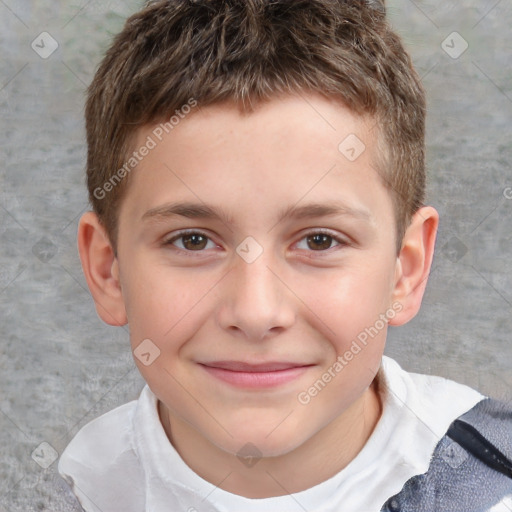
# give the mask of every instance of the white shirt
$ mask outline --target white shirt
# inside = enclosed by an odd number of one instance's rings
[[[378,377],[385,384],[379,387],[383,406],[382,415],[365,446],[347,466],[331,478],[306,490],[290,495],[259,499],[246,498],[220,489],[197,475],[183,460],[168,439],[159,419],[156,397],[146,384],[139,399],[120,406],[85,425],[67,447],[60,458],[58,470],[71,486],[86,512],[263,512],[374,512],[378,512],[389,497],[399,492],[410,477],[427,472],[434,448],[454,419],[466,412],[485,397],[471,388],[444,378],[405,372],[392,358],[384,356]],[[510,511],[508,498],[488,512]]]

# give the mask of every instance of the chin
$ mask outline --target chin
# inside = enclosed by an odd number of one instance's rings
[[[304,434],[299,438],[296,431],[283,430],[278,434],[277,429],[269,435],[269,429],[263,431],[245,428],[241,430],[238,436],[232,430],[234,437],[228,440],[224,439],[218,447],[227,452],[238,457],[253,456],[258,458],[265,457],[276,457],[284,455],[291,452],[305,442],[306,438],[302,438]]]

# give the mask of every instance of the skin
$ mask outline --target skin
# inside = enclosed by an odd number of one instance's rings
[[[160,355],[147,367],[135,356],[135,363],[159,401],[160,419],[169,439],[185,462],[201,477],[227,491],[251,498],[278,496],[307,489],[333,476],[348,464],[364,446],[382,414],[376,376],[385,344],[387,325],[305,406],[296,398],[325,373],[356,338],[394,304],[401,309],[388,323],[401,326],[415,316],[420,306],[432,260],[439,215],[432,207],[422,207],[414,216],[397,255],[395,238],[396,222],[391,196],[375,171],[376,124],[355,115],[335,101],[311,94],[305,98],[291,96],[275,99],[245,117],[230,103],[201,108],[188,115],[134,170],[120,208],[117,257],[95,213],[87,212],[80,221],[78,240],[83,269],[100,317],[111,326],[129,324],[132,350],[147,338],[159,348]],[[222,360],[299,362],[310,366],[295,380],[271,389],[245,389],[231,386],[210,375],[200,363]],[[191,218],[154,213],[176,200],[205,204],[224,210],[231,219]],[[343,204],[345,213],[278,220],[283,207],[333,202]],[[349,134],[356,134],[367,149],[352,163],[337,148]],[[264,251],[250,264],[238,255],[235,249],[250,235]],[[257,447],[262,457],[250,468],[235,456],[247,442]],[[137,146],[142,145],[155,126],[147,126],[139,130]],[[182,229],[200,230],[195,239],[175,238]],[[324,229],[334,238],[313,237]]]

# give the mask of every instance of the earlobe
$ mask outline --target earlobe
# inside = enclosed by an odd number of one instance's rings
[[[118,262],[105,230],[94,212],[87,212],[81,217],[78,229],[78,248],[83,271],[90,291],[95,302],[97,313],[104,322],[113,326],[121,326],[127,324],[127,317],[120,283]]]
[[[419,310],[426,286],[432,262],[439,219],[437,211],[433,207],[427,206],[419,209],[414,215],[403,239],[402,246],[397,262],[393,299],[402,305],[402,310],[388,323],[392,325],[403,325],[414,317]]]

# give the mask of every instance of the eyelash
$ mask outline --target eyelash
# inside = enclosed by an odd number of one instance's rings
[[[173,245],[174,242],[188,235],[199,235],[205,238],[209,241],[214,241],[205,233],[198,230],[186,230],[178,233],[171,238],[164,241],[163,246],[172,246],[174,250],[195,257],[201,255],[206,249],[194,251],[186,249],[182,249]],[[330,231],[320,229],[318,230],[312,231],[305,233],[299,241],[301,241],[308,237],[316,235],[325,235],[330,237],[333,241],[339,243],[338,247],[342,247],[350,244],[347,241],[334,235]],[[315,251],[313,250],[309,250],[306,252],[315,253],[325,253],[330,252],[335,246],[328,249]],[[197,255],[193,253],[198,253]]]

